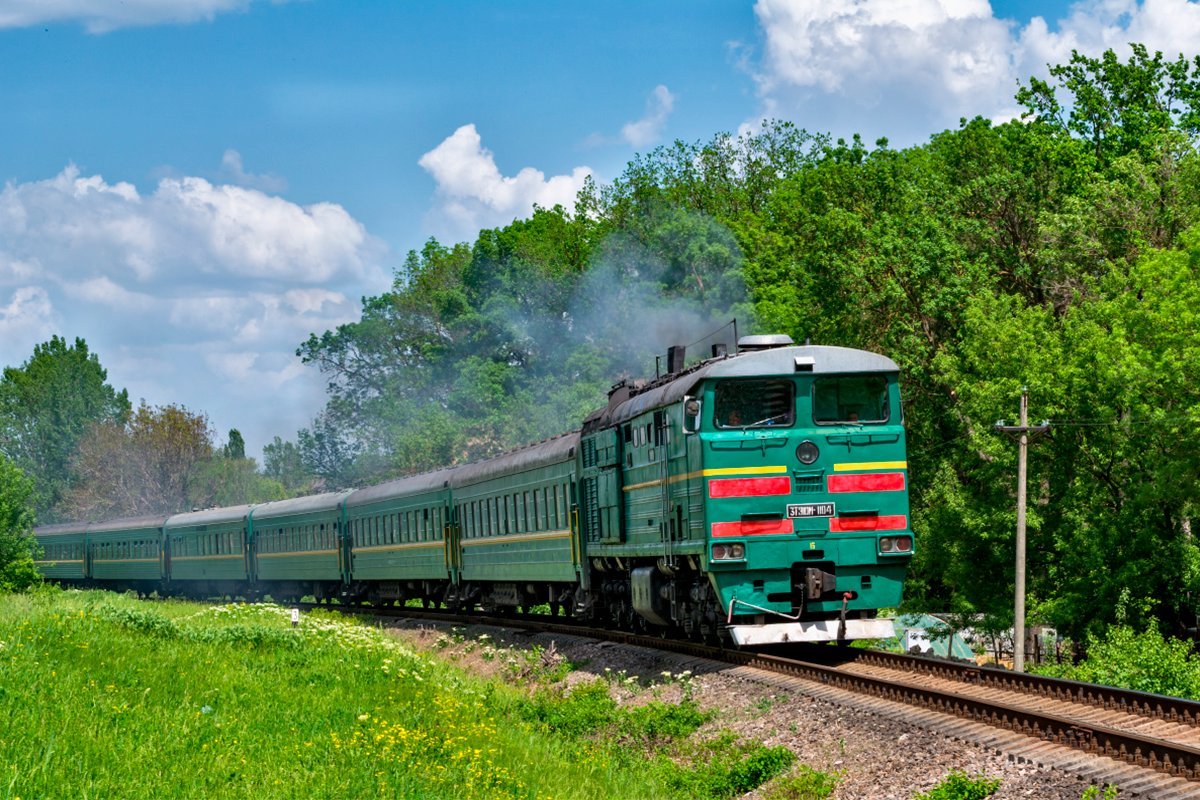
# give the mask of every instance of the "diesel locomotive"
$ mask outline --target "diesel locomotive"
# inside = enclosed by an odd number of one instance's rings
[[[712,356],[685,368],[683,348],[670,348],[667,373],[651,381],[621,381],[579,430],[502,455],[357,490],[164,516],[39,527],[34,533],[44,552],[38,564],[45,578],[67,584],[203,597],[228,596],[331,600],[377,604],[418,600],[426,605],[500,612],[549,605],[550,611],[622,628],[728,640],[739,646],[892,636],[891,623],[875,617],[878,609],[898,605],[914,542],[909,519],[907,464],[897,365],[883,355],[842,347],[795,345],[786,335],[741,338],[734,354],[715,348]]]

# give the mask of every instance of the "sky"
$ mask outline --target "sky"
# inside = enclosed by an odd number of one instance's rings
[[[1200,0],[994,0],[677,0],[396,2],[392,0],[0,0],[0,366],[19,366],[50,336],[83,337],[107,369],[110,383],[153,405],[175,403],[208,415],[221,443],[230,428],[239,428],[255,458],[275,435],[290,441],[323,407],[324,379],[294,354],[306,337],[358,319],[362,298],[387,290],[406,253],[433,237],[450,244],[530,213],[534,205],[570,207],[585,178],[611,182],[634,156],[664,144],[755,130],[764,118],[786,119],[810,131],[908,146],[977,114],[1002,122],[1020,114],[1012,99],[1019,82],[1069,59],[1072,48],[1093,55],[1138,41],[1172,56],[1200,49]]]

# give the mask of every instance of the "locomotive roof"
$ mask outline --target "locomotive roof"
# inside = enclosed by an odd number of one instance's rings
[[[167,527],[201,526],[225,522],[244,520],[254,505],[250,503],[231,507],[211,508],[198,511],[181,513],[171,516],[167,521]]]
[[[645,390],[613,408],[606,409],[589,419],[590,427],[607,427],[621,423],[657,408],[677,402],[693,391],[697,384],[706,379],[765,377],[797,374],[797,359],[811,359],[812,369],[804,374],[822,375],[852,373],[897,373],[899,369],[895,362],[883,355],[858,349],[833,346],[805,345],[758,350],[707,361],[669,381]]]
[[[453,488],[468,486],[488,479],[516,473],[526,470],[563,462],[571,458],[579,441],[579,432],[571,432],[524,448],[483,461],[476,462],[451,469],[450,483]]]
[[[251,519],[255,521],[297,514],[312,513],[336,509],[351,492],[346,490],[338,492],[331,492],[271,502],[255,506],[250,511]]]
[[[446,468],[402,478],[376,485],[362,488],[351,493],[346,500],[347,507],[354,507],[389,499],[443,489],[455,468]]]

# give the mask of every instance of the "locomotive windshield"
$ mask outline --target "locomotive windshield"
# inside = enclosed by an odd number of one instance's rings
[[[870,423],[883,423],[889,419],[888,387],[886,377],[882,375],[856,375],[819,378],[814,382],[813,397],[814,421],[819,424]]]
[[[722,428],[764,427],[768,426],[791,427],[795,420],[794,383],[788,380],[748,380],[744,381],[726,381],[718,384],[715,390],[715,418],[717,427]]]

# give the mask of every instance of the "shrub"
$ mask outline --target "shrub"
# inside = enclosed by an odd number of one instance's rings
[[[1151,629],[1139,634],[1127,626],[1113,626],[1108,629],[1103,638],[1089,638],[1087,658],[1078,664],[1049,664],[1037,668],[1038,673],[1080,681],[1185,698],[1200,699],[1200,658],[1193,653],[1190,644],[1180,640],[1164,638],[1158,631]]]
[[[954,770],[944,780],[928,792],[916,795],[914,800],[983,800],[996,792],[1002,782],[997,778],[987,778],[983,776],[973,777],[962,771]]]
[[[841,778],[841,774],[830,774],[821,772],[801,764],[794,773],[777,779],[764,794],[765,800],[827,800],[831,798]]]

